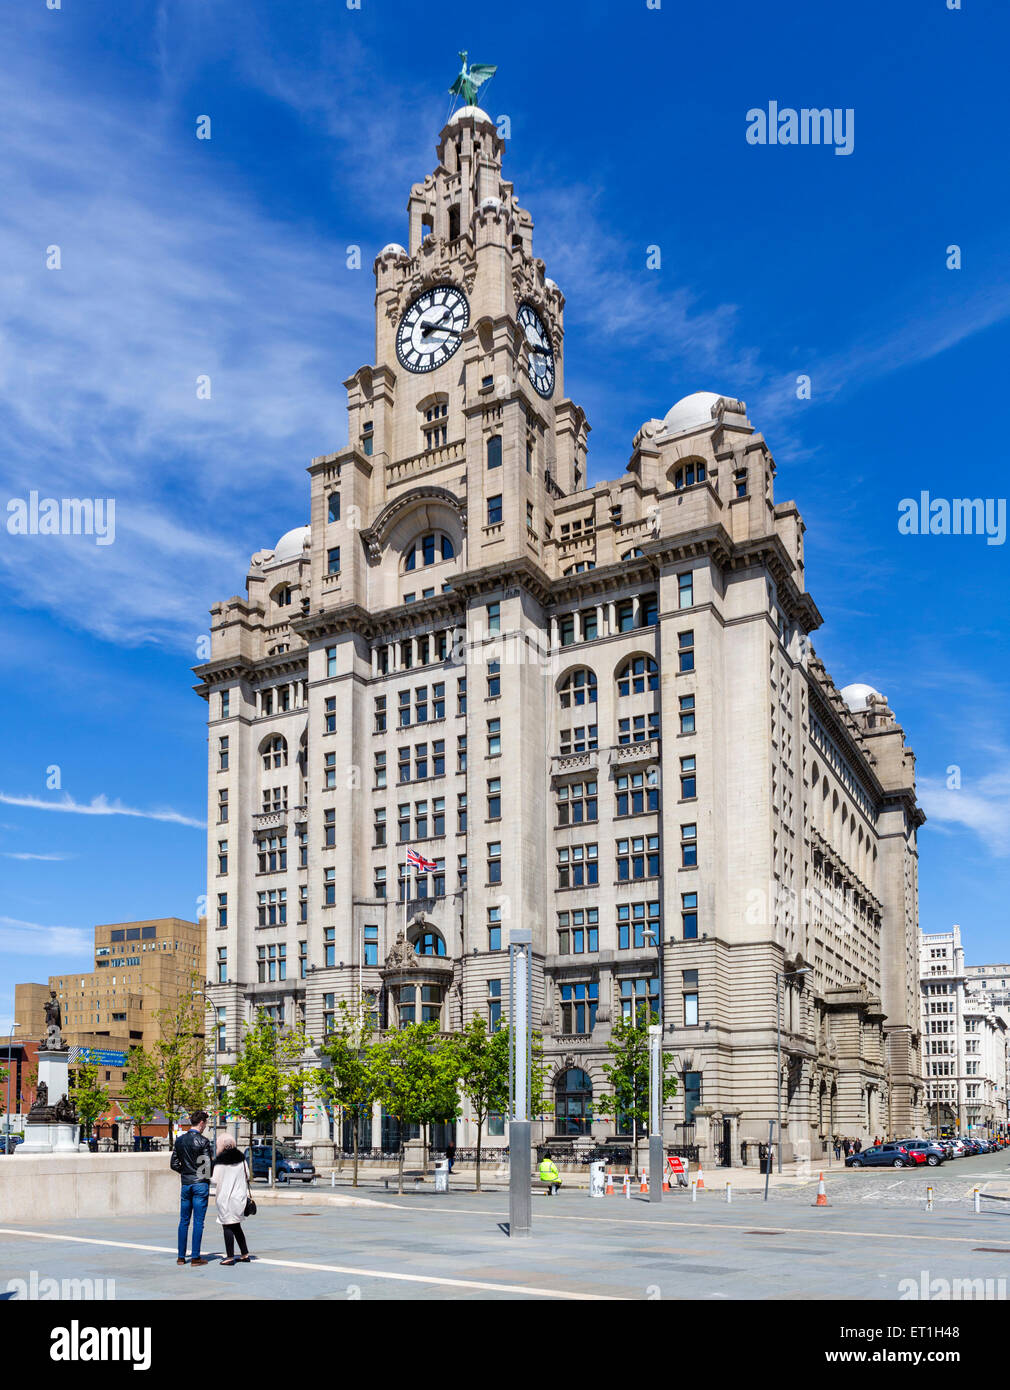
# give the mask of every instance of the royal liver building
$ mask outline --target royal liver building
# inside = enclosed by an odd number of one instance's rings
[[[822,618],[804,583],[804,526],[794,501],[775,501],[775,462],[739,399],[696,391],[638,429],[622,476],[591,484],[587,469],[588,419],[565,391],[564,296],[533,252],[533,221],[502,174],[503,140],[483,110],[465,106],[441,131],[436,170],[409,191],[407,247],[389,243],[375,259],[375,360],[348,377],[348,446],[311,462],[310,522],[252,556],[245,594],[214,605],[211,659],[197,670],[209,711],[208,969],[225,1063],[258,1007],[321,1040],[340,1000],[364,1000],[382,1028],[429,1019],[452,1031],[478,1010],[494,1025],[508,1006],[507,944],[512,926],[534,931],[535,1009],[551,1071],[542,1135],[580,1145],[616,1132],[592,1112],[614,1023],[650,1000],[681,1084],[666,1111],[667,1140],[700,1143],[707,1158],[751,1162],[781,1099],[785,1152],[821,1157],[831,1135],[909,1134],[919,1123],[922,1099],[917,968],[917,809],[913,755],[884,697],[864,685],[838,690],[809,643]],[[326,1138],[324,1116],[299,1118],[304,1138]],[[376,1113],[370,1143],[388,1145],[391,1130]],[[465,1118],[456,1139],[474,1142]]]

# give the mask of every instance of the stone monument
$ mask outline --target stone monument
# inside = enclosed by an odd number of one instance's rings
[[[38,1079],[36,1098],[25,1121],[25,1141],[15,1148],[15,1155],[77,1152],[79,1128],[77,1113],[69,1096],[69,1051],[62,1041],[60,1004],[55,991],[50,991],[50,998],[44,1005],[46,1036],[38,1051]]]

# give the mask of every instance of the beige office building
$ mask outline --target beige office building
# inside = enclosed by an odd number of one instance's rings
[[[374,361],[347,378],[349,445],[310,464],[309,522],[253,555],[244,593],[213,606],[212,658],[197,670],[210,719],[208,972],[228,1053],[258,1006],[320,1038],[338,1001],[366,994],[383,1026],[430,1017],[452,1031],[477,1010],[493,1021],[507,1005],[509,928],[533,929],[536,1014],[551,1070],[544,1134],[582,1144],[615,1132],[592,1114],[614,1022],[651,1000],[681,1086],[664,1119],[668,1140],[697,1141],[706,1156],[753,1161],[781,1095],[785,1152],[821,1157],[832,1134],[911,1133],[922,1116],[917,944],[917,807],[913,755],[885,698],[865,685],[838,690],[809,643],[822,618],[804,583],[804,526],[796,502],[775,499],[776,463],[742,402],[731,395],[694,391],[637,430],[620,478],[588,482],[589,421],[565,390],[564,295],[533,251],[533,222],[502,175],[503,142],[490,118],[472,106],[455,113],[440,135],[437,168],[409,191],[407,245],[389,244],[377,255]],[[777,1075],[777,998],[782,991],[782,1073]],[[434,868],[403,868],[408,846]],[[324,1137],[320,1116],[306,1122],[305,1137]],[[464,1119],[456,1142],[474,1142]]]

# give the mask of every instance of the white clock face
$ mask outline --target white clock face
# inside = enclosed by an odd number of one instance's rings
[[[528,374],[532,385],[542,397],[549,398],[553,393],[555,385],[555,364],[553,350],[548,332],[539,316],[530,304],[524,302],[518,311],[518,321],[524,332],[528,349]]]
[[[459,348],[462,333],[468,325],[470,313],[468,301],[462,291],[451,285],[440,285],[425,291],[414,300],[404,314],[397,331],[396,344],[397,358],[407,370],[418,373],[430,372],[445,363]]]

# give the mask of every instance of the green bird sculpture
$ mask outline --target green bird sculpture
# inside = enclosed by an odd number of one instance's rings
[[[467,63],[468,53],[462,50],[459,54],[462,62],[461,71],[450,88],[448,93],[462,96],[465,106],[476,105],[478,88],[491,78],[496,71],[496,65],[474,64],[468,68]]]

